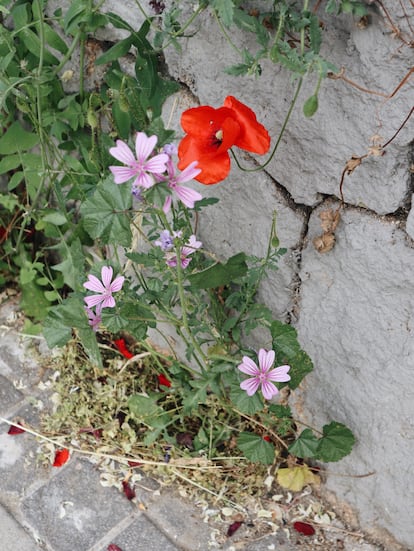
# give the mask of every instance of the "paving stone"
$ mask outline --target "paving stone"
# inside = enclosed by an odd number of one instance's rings
[[[39,485],[46,481],[50,478],[52,467],[48,468],[41,465],[38,459],[38,453],[39,443],[36,438],[28,433],[23,433],[16,435],[8,435],[9,425],[4,423],[0,425],[0,494],[2,503],[8,503],[9,499],[16,497],[23,498],[33,484]],[[38,426],[38,414],[30,404],[27,404],[20,409],[12,419],[24,420],[30,426]]]
[[[173,544],[143,515],[140,515],[134,522],[134,523],[125,530],[117,537],[110,542],[116,544],[123,551],[178,551],[178,548]],[[107,545],[99,550],[102,551],[107,551]]]
[[[0,374],[0,413],[4,414],[14,405],[19,403],[24,397],[22,393],[18,390],[15,387],[7,378]]]
[[[209,548],[210,533],[211,531],[208,526],[198,516],[194,505],[190,505],[174,496],[163,495],[162,499],[152,502],[144,513],[154,524],[161,531],[173,542],[181,549],[188,551],[204,551]]]
[[[55,549],[61,551],[83,551],[91,547],[94,543],[99,542],[106,533],[132,512],[135,505],[131,503],[119,492],[113,488],[104,488],[99,481],[99,475],[89,463],[77,460],[72,460],[51,479],[48,484],[40,488],[24,501],[22,505],[22,511],[29,524],[35,528],[39,538],[46,541]]]
[[[39,548],[34,541],[7,511],[7,510],[0,505],[0,525],[1,547],[4,551],[39,551]]]

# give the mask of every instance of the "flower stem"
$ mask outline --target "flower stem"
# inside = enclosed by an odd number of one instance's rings
[[[247,172],[256,172],[263,169],[270,163],[274,156],[277,150],[281,140],[283,136],[297,100],[302,86],[303,81],[303,77],[300,77],[297,84],[294,96],[291,103],[281,129],[277,140],[270,155],[270,156],[266,162],[259,166],[254,168],[247,168],[242,166],[239,161],[236,155],[231,148],[230,151],[237,165],[242,171]]]

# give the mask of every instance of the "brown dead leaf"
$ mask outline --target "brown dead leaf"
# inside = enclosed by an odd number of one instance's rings
[[[362,163],[362,157],[352,156],[346,163],[345,168],[346,172],[348,175],[352,174],[355,169]]]
[[[368,148],[368,155],[373,156],[383,156],[385,153],[385,151],[383,150],[381,145],[373,145]]]
[[[331,209],[322,211],[318,214],[321,221],[321,226],[324,233],[329,233],[334,232],[340,220],[340,214],[338,209],[334,211]]]
[[[336,239],[334,233],[328,232],[330,233],[325,233],[313,239],[313,244],[316,250],[320,253],[324,253],[328,252],[333,249]]]

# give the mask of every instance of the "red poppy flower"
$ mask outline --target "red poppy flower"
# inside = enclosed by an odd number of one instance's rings
[[[125,341],[123,338],[119,338],[121,339],[114,340],[114,343],[119,352],[127,359],[131,359],[134,355],[127,349]]]
[[[186,110],[181,116],[181,125],[187,134],[181,141],[178,147],[179,167],[181,171],[194,161],[198,161],[197,168],[201,168],[201,173],[194,178],[205,185],[214,184],[226,178],[230,170],[230,157],[228,151],[231,147],[236,146],[247,151],[258,154],[265,154],[270,148],[270,137],[264,126],[258,122],[255,113],[248,107],[232,96],[227,96],[224,102],[224,106],[217,109],[209,106],[203,106]]]

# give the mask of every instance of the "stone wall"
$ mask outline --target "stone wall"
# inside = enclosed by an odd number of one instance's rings
[[[382,0],[382,4],[403,34],[397,37],[378,2],[370,2],[368,24],[363,26],[349,15],[325,19],[323,53],[359,87],[340,80],[326,79],[319,95],[319,110],[311,120],[304,117],[300,107],[315,87],[315,79],[307,79],[277,154],[264,172],[245,174],[234,166],[230,177],[220,185],[196,187],[204,194],[221,198],[200,220],[201,239],[219,255],[242,250],[261,255],[266,245],[274,208],[278,213],[278,232],[282,246],[289,248],[277,273],[261,288],[261,298],[272,307],[277,316],[296,325],[302,345],[314,361],[315,369],[292,398],[299,419],[318,427],[332,419],[348,424],[358,439],[352,455],[337,464],[330,464],[326,487],[356,515],[362,528],[385,545],[388,551],[414,547],[413,521],[414,488],[410,477],[414,447],[414,339],[414,269],[414,214],[411,210],[414,116],[381,156],[370,155],[352,174],[345,176],[343,191],[345,204],[335,233],[336,245],[328,252],[317,252],[313,240],[322,233],[320,212],[340,207],[339,183],[346,163],[353,155],[366,155],[374,135],[383,144],[393,136],[414,104],[413,77],[397,88],[412,67],[412,48],[403,43],[414,39],[403,8],[411,15],[410,24],[414,28],[414,8],[409,1]],[[266,61],[261,78],[228,76],[223,70],[238,61],[212,16],[206,13],[195,26],[196,36],[181,41],[181,52],[169,48],[165,53],[169,74],[184,85],[184,91],[166,106],[173,109],[173,124],[177,129],[180,112],[193,105],[208,104],[218,107],[227,95],[233,95],[253,108],[272,136],[276,138],[295,89],[288,72]],[[103,8],[115,11],[138,27],[143,19],[133,0],[118,2],[107,0]],[[248,39],[237,31],[231,38],[241,46]],[[118,35],[108,32],[101,37],[115,41]],[[243,163],[252,167],[253,160],[242,157]],[[191,8],[191,3],[179,3]]]

